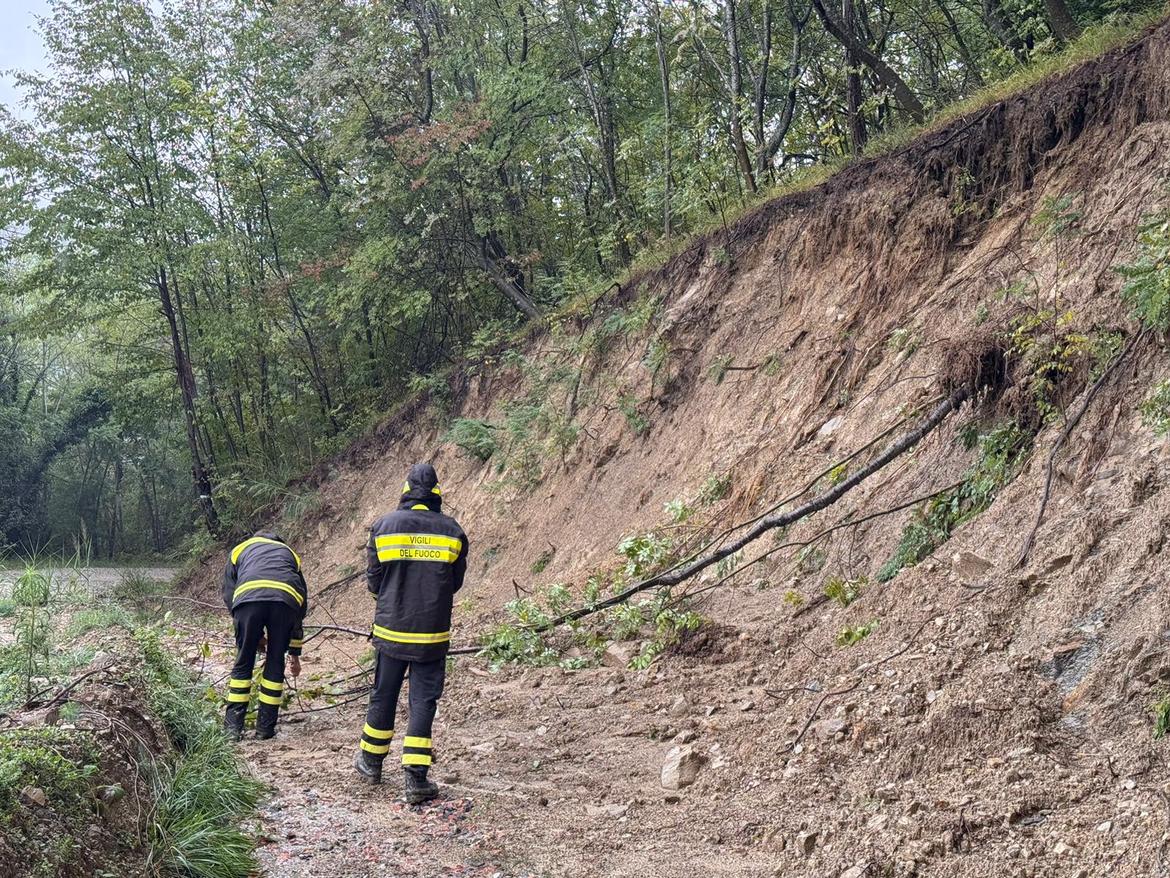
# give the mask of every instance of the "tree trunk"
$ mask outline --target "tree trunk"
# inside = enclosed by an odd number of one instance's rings
[[[213,536],[220,536],[220,524],[213,500],[213,482],[209,471],[202,458],[197,427],[196,400],[196,386],[193,371],[181,340],[181,334],[173,302],[166,269],[160,266],[156,271],[156,285],[163,314],[167,320],[176,375],[181,393],[189,450],[191,456],[193,483],[197,496],[197,501],[208,531]]]
[[[859,62],[856,52],[850,47],[859,44],[856,16],[853,0],[842,0],[842,12],[843,26],[850,39],[844,48],[846,71],[846,103],[851,151],[854,156],[858,156],[864,151],[867,140],[866,124],[862,109],[863,96]]]
[[[852,36],[832,14],[827,11],[822,0],[812,0],[813,6],[827,31],[843,46],[850,49],[874,74],[882,85],[892,91],[899,104],[916,121],[923,121],[925,117],[925,108],[904,79],[888,64],[868,47]]]
[[[1077,38],[1083,30],[1076,21],[1064,0],[1044,0],[1047,21],[1057,42],[1063,45]]]
[[[654,5],[655,19],[654,23],[656,48],[663,96],[664,117],[665,121],[663,141],[663,159],[664,163],[663,184],[664,188],[663,209],[664,238],[669,242],[671,238],[671,128],[672,120],[669,67],[661,18],[661,9],[656,2]]]
[[[725,7],[724,33],[729,56],[728,65],[728,79],[731,101],[731,116],[730,123],[733,146],[738,166],[748,188],[753,193],[758,191],[742,128],[742,81],[741,66],[742,62],[739,44],[734,0],[726,0]]]

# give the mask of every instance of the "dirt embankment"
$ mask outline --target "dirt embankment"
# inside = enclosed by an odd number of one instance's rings
[[[469,839],[490,837],[492,868],[553,875],[1170,875],[1167,744],[1154,740],[1150,708],[1170,678],[1162,552],[1170,508],[1170,453],[1143,423],[1137,408],[1166,370],[1163,341],[1147,335],[1105,383],[1057,460],[1052,499],[1029,563],[1013,566],[1045,482],[1045,460],[1068,410],[1138,329],[1121,297],[1115,266],[1132,258],[1140,218],[1166,203],[1170,153],[1170,27],[1162,25],[1138,42],[930,133],[888,156],[855,165],[816,189],[774,201],[547,333],[483,373],[452,382],[453,416],[483,422],[497,449],[484,463],[444,439],[451,419],[417,405],[394,416],[320,474],[315,509],[289,533],[318,584],[357,568],[368,523],[392,504],[408,464],[430,458],[441,472],[445,500],[472,537],[468,600],[458,609],[458,639],[470,643],[517,590],[562,581],[579,595],[589,574],[616,569],[621,538],[671,523],[668,502],[694,504],[713,476],[730,475],[730,489],[699,514],[728,524],[755,515],[937,397],[950,359],[994,341],[1008,369],[989,399],[970,404],[917,448],[795,533],[797,539],[958,483],[991,454],[970,439],[1013,424],[1031,453],[996,471],[1004,484],[987,507],[948,520],[949,541],[884,581],[915,509],[878,517],[763,561],[697,600],[709,627],[641,672],[619,667],[487,671],[474,662],[456,667],[435,736],[444,772],[478,802]],[[304,783],[289,767],[311,750],[308,782],[359,810],[379,808],[377,793],[352,791],[345,764],[359,716],[357,704],[295,724],[264,772],[290,804]],[[313,619],[367,625],[368,599],[359,582],[323,600]],[[660,771],[672,746],[687,747],[701,767],[693,786],[664,791]],[[330,673],[360,647],[338,639],[309,652],[307,670]],[[476,858],[473,840],[417,874],[453,874]],[[858,586],[852,602],[823,598],[834,581]],[[421,825],[408,814],[387,827],[411,839]]]

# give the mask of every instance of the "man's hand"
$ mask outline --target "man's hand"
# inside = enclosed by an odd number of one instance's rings
[[[301,669],[301,662],[299,656],[289,656],[288,670],[291,676],[295,678],[299,676]]]

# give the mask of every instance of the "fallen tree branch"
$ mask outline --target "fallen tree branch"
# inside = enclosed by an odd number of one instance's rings
[[[1049,501],[1055,472],[1055,460],[1061,449],[1090,406],[1097,394],[1119,366],[1149,331],[1143,328],[1113,360],[1088,391],[1078,407],[1069,418],[1054,444],[1046,460],[1044,489],[1031,527],[1024,541],[1020,554],[1013,566],[1017,569],[1025,564],[1030,554]]]
[[[965,484],[963,479],[945,487],[916,497],[892,507],[868,514],[859,518],[843,520],[821,531],[805,540],[792,541],[772,547],[745,564],[741,565],[717,581],[698,590],[681,595],[680,598],[691,598],[708,591],[716,589],[738,574],[778,552],[787,549],[809,547],[834,532],[847,527],[853,527],[877,518],[910,508],[956,489]]]
[[[677,585],[738,551],[771,530],[788,526],[827,507],[904,453],[914,447],[942,423],[945,418],[970,396],[968,388],[960,388],[936,406],[919,425],[893,442],[877,457],[856,473],[794,510],[761,517],[749,531],[726,545],[699,557],[681,567],[652,576],[632,585],[613,597],[563,614],[529,629],[538,632],[546,631],[627,601],[634,595],[656,587]]]

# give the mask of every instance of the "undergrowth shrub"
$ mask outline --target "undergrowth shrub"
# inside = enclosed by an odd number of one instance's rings
[[[846,626],[839,633],[836,640],[837,644],[841,646],[849,647],[854,645],[867,637],[876,630],[879,624],[876,619],[867,623],[856,626]]]
[[[831,600],[835,601],[843,607],[847,607],[859,598],[868,584],[868,577],[862,576],[850,578],[839,576],[834,576],[829,579],[824,588],[824,594]]]
[[[1142,403],[1140,407],[1141,416],[1144,424],[1152,429],[1159,436],[1165,436],[1170,433],[1170,380],[1165,380],[1156,384],[1151,393]]]
[[[177,664],[161,644],[156,633],[148,630],[135,634],[143,657],[141,673],[150,705],[163,724],[177,752],[174,762],[155,761],[152,780],[155,798],[149,835],[151,844],[150,864],[165,873],[203,878],[243,878],[257,871],[252,839],[239,827],[239,821],[253,813],[262,791],[258,782],[242,771],[218,724],[216,713],[198,680]]]
[[[498,444],[493,433],[495,427],[481,420],[461,418],[454,420],[443,441],[451,442],[473,457],[484,463],[498,451]]]
[[[1146,326],[1160,332],[1170,331],[1170,209],[1147,216],[1139,228],[1137,237],[1139,248],[1136,260],[1130,264],[1120,267],[1116,270],[1125,280],[1122,289],[1122,296],[1131,307],[1139,320]]]
[[[903,568],[912,567],[927,557],[948,540],[957,527],[986,510],[991,504],[999,490],[1015,476],[1031,447],[1032,435],[1010,422],[970,440],[979,448],[979,456],[957,488],[936,497],[919,509],[904,530],[899,543],[890,559],[882,566],[876,577],[878,582],[888,582]]]

